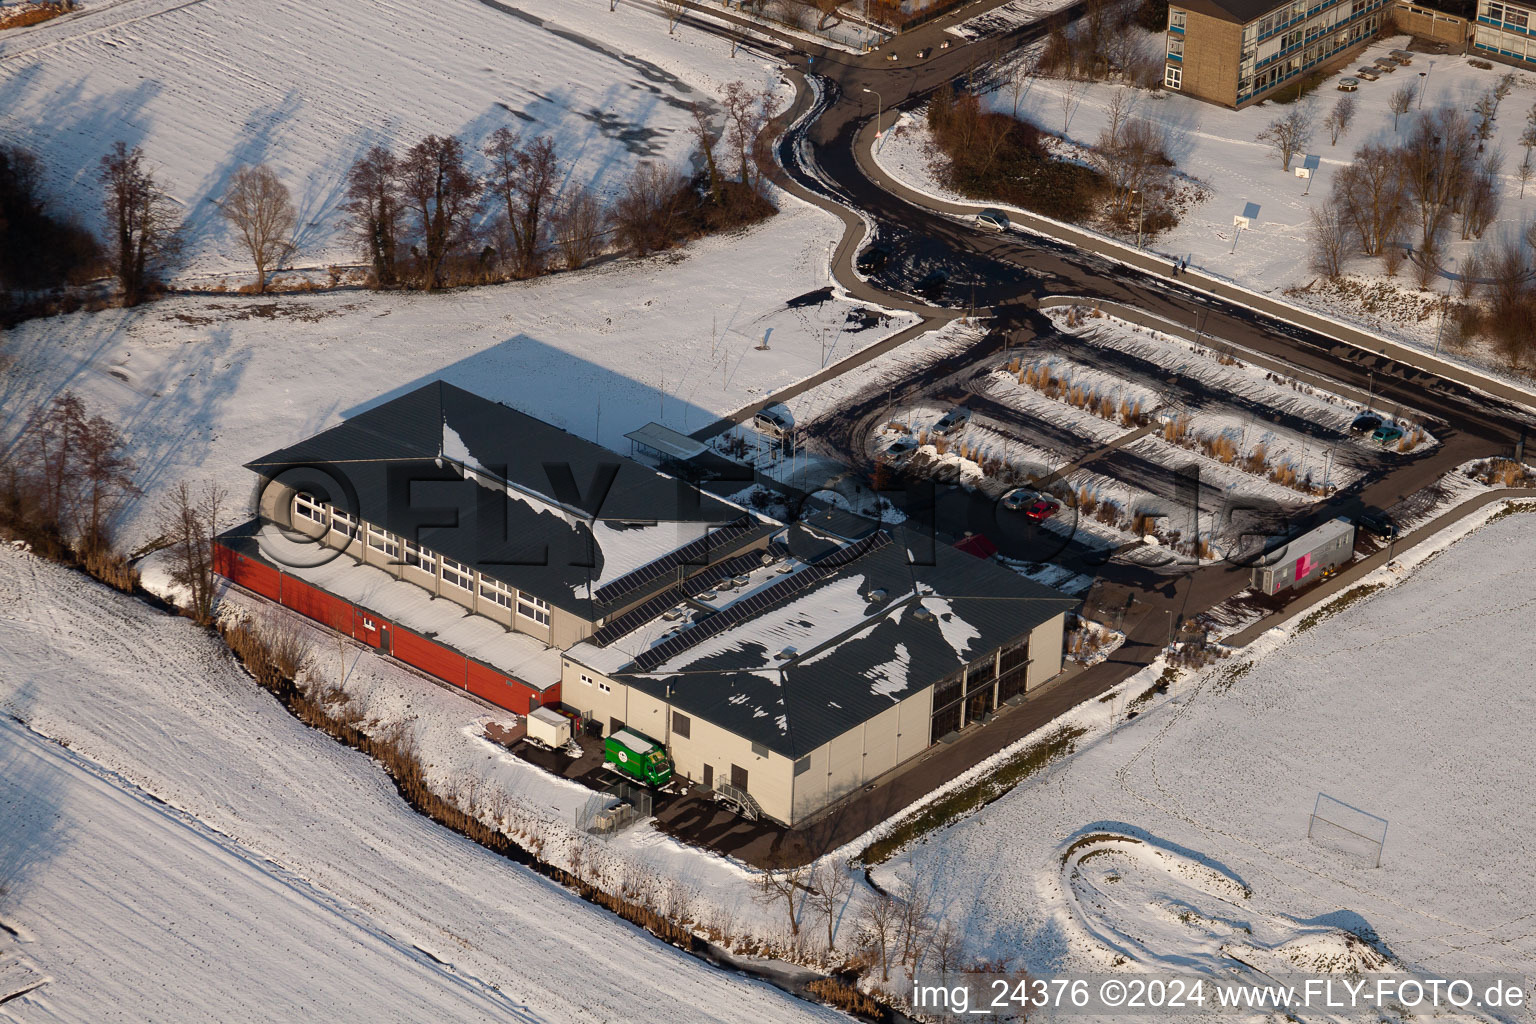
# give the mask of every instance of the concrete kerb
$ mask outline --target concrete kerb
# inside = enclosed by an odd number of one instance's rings
[[[1194,268],[1179,273],[1177,283],[1188,290],[1228,301],[1431,374],[1449,379],[1506,401],[1536,409],[1536,390],[1515,385],[1477,370],[1425,353],[1331,317],[1278,301],[1253,290],[1215,278]],[[864,173],[882,189],[914,205],[937,212],[964,217],[973,216],[989,206],[1006,210],[1024,230],[1087,250],[1102,257],[1150,273],[1166,274],[1172,268],[1172,258],[1137,250],[1113,238],[1001,203],[982,204],[958,203],[928,194],[897,180],[874,160],[874,124],[866,124],[854,141],[855,155]]]
[[[1255,365],[1368,405],[1373,400],[1370,395],[1351,385],[1295,366],[1273,358],[1231,341],[1116,301],[1080,296],[1052,295],[1040,298],[1038,305],[1042,309],[1070,306],[1090,306],[1122,320],[1153,330],[1172,335],[1197,344],[1222,344]],[[1440,418],[1416,409],[1394,403],[1410,411],[1420,420],[1439,422]]]
[[[1247,626],[1223,639],[1223,644],[1233,647],[1245,647],[1263,634],[1319,607],[1324,601],[1351,587],[1372,572],[1393,560],[1400,554],[1431,540],[1448,526],[1494,503],[1536,500],[1536,491],[1513,488],[1502,488],[1473,496],[1449,509],[1389,547],[1351,565],[1344,571],[1307,593],[1304,599]]]

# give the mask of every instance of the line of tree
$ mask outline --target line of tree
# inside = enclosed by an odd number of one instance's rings
[[[536,277],[555,265],[575,270],[609,247],[640,255],[672,247],[688,238],[757,221],[775,212],[768,198],[763,169],[771,164],[767,130],[776,112],[772,91],[756,92],[737,81],[726,88],[721,104],[723,125],[717,127],[710,110],[697,104],[693,110],[693,133],[702,170],[694,176],[657,162],[644,161],[623,181],[612,204],[606,206],[592,189],[566,183],[569,174],[549,136],[526,138],[506,126],[492,133],[480,152],[488,171],[481,176],[471,171],[469,150],[457,136],[428,136],[401,155],[378,145],[359,158],[349,170],[344,211],[374,287],[435,289],[454,284]]]
[[[135,468],[118,428],[102,416],[89,414],[79,397],[68,390],[32,411],[15,440],[0,455],[0,530],[13,539],[23,540],[48,558],[82,560],[91,571],[114,583],[132,574],[114,550],[112,526],[119,513],[140,493],[132,479]]]

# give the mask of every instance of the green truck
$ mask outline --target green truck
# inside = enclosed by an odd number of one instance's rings
[[[657,787],[663,786],[671,780],[673,773],[673,766],[662,745],[641,734],[627,728],[618,730],[605,739],[605,762],[608,768],[642,783]]]

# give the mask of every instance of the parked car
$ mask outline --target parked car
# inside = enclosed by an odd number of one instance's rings
[[[1037,521],[1044,521],[1054,515],[1061,507],[1060,502],[1044,496],[1039,496],[1024,512],[1031,519]]]
[[[881,246],[871,246],[859,254],[856,265],[859,272],[866,275],[877,273],[887,265],[891,255],[888,249]]]
[[[1036,492],[1027,488],[1017,488],[1002,495],[1001,504],[1005,509],[1016,512],[1025,510],[1037,500],[1038,496]]]
[[[1369,434],[1381,426],[1382,420],[1380,416],[1368,412],[1358,415],[1351,423],[1349,428],[1352,433],[1359,435]]]
[[[986,208],[976,215],[976,222],[978,226],[1001,232],[1008,232],[1011,227],[1011,222],[1006,212],[995,208]]]
[[[965,426],[970,416],[970,411],[962,406],[957,406],[946,413],[937,421],[932,429],[938,434],[946,434]]]
[[[926,59],[932,52],[932,47],[926,47],[918,50],[915,55],[917,59]]]
[[[917,449],[918,445],[916,439],[909,435],[905,435],[896,439],[886,450],[886,454],[894,456],[907,454]]]
[[[1387,423],[1375,429],[1371,436],[1373,441],[1383,445],[1393,444],[1404,438],[1405,432],[1401,428]]]
[[[1397,526],[1390,517],[1380,510],[1368,510],[1357,517],[1356,524],[1358,528],[1381,540],[1391,540],[1397,536]]]
[[[886,60],[893,62],[898,60],[899,58],[898,54],[894,52],[887,53]]]
[[[940,49],[948,49],[952,42],[948,39],[943,39],[940,44]]]
[[[752,425],[758,431],[776,438],[784,436],[793,431],[794,423],[792,414],[783,405],[771,405],[758,412],[753,418]]]

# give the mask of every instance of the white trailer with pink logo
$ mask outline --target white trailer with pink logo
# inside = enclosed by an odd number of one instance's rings
[[[1298,589],[1333,574],[1338,568],[1353,558],[1355,524],[1347,518],[1339,517],[1261,556],[1253,567],[1252,586],[1269,596],[1286,589]]]

